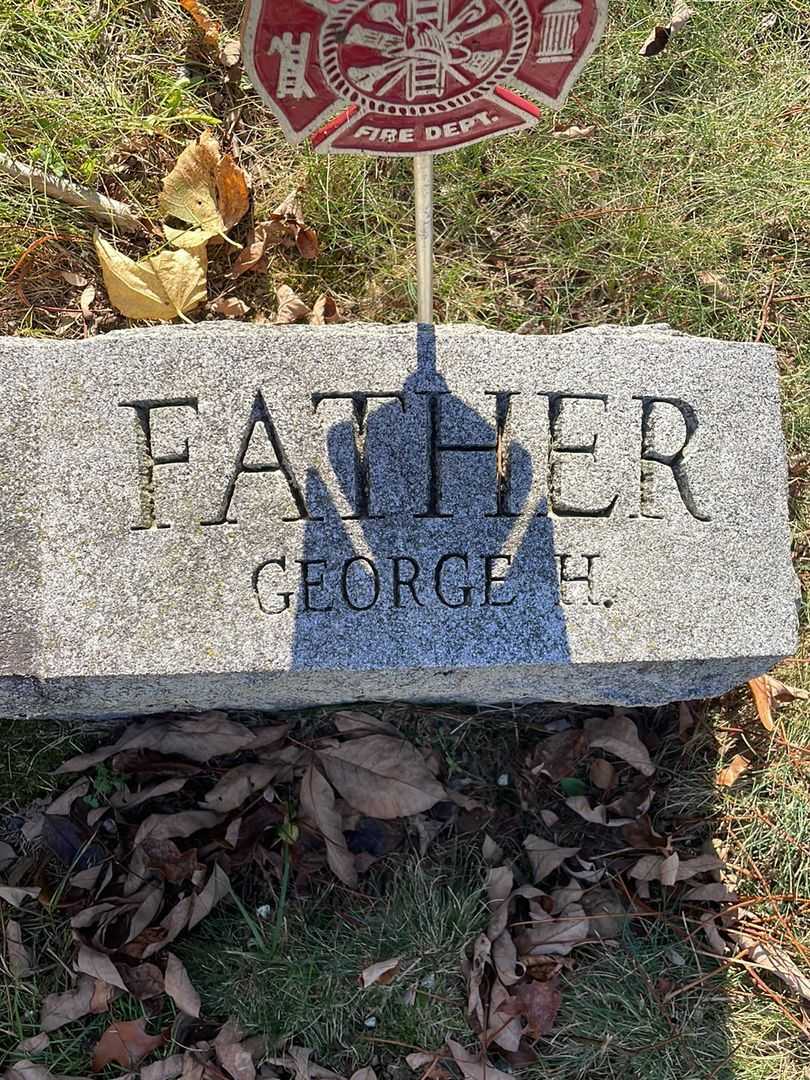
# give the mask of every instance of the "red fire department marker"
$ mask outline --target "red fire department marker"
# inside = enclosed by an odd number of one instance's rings
[[[413,155],[416,185],[420,323],[432,321],[432,155],[487,138],[533,126],[541,112],[517,90],[558,109],[598,42],[605,22],[607,0],[249,0],[243,36],[243,55],[249,75],[292,143],[308,138],[319,152]]]

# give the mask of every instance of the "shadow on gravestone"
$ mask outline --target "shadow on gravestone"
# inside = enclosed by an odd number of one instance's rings
[[[338,483],[338,500],[317,468],[307,470],[306,503],[313,517],[305,525],[291,664],[292,670],[387,670],[386,699],[396,699],[390,676],[400,670],[411,697],[414,677],[424,681],[423,698],[453,699],[455,668],[568,662],[570,654],[554,547],[554,528],[544,499],[528,506],[534,464],[527,448],[508,438],[508,396],[491,393],[493,423],[455,395],[437,369],[435,336],[432,326],[419,326],[416,343],[417,368],[399,389],[381,388],[376,400],[386,400],[369,414],[367,402],[353,401],[354,419],[333,424],[327,434],[329,460]],[[499,471],[496,465],[497,424],[508,454]]]

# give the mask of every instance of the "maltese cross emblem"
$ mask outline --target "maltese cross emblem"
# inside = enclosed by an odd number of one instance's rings
[[[521,96],[522,92],[554,108],[560,108],[581,69],[598,43],[606,18],[606,0],[249,0],[243,34],[243,53],[247,71],[293,143],[309,137],[318,151],[402,155],[443,152],[464,144],[531,126],[540,115],[537,105]]]

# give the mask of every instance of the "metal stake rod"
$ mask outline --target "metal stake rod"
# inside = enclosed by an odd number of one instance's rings
[[[414,155],[413,162],[415,190],[415,217],[417,280],[417,319],[420,324],[433,324],[433,157],[429,154]]]

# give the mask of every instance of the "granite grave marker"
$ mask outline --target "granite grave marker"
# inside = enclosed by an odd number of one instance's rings
[[[772,348],[681,336],[664,328],[595,328],[557,337],[523,337],[467,326],[264,327],[205,324],[125,331],[70,344],[0,338],[2,511],[0,587],[0,716],[108,715],[216,707],[277,708],[359,700],[476,701],[554,700],[646,704],[717,694],[767,669],[795,648],[797,616],[786,507],[786,472]]]

